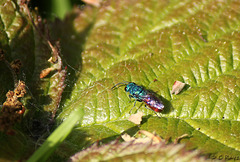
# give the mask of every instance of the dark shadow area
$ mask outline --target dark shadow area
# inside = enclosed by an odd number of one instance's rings
[[[152,115],[145,115],[147,116],[143,116],[141,124],[142,125],[146,123],[151,116],[152,118]]]
[[[116,135],[114,136],[109,137],[105,138],[104,138],[101,140],[97,141],[99,145],[106,144],[107,144],[112,141],[114,140],[118,140],[121,141],[122,140],[120,136],[121,135]]]
[[[82,58],[81,54],[83,51],[83,45],[85,44],[86,38],[88,34],[92,27],[92,24],[91,24],[85,28],[79,33],[76,30],[73,23],[77,16],[78,16],[77,13],[73,13],[75,14],[68,15],[63,22],[59,20],[57,20],[52,24],[51,28],[53,32],[52,33],[52,37],[57,40],[60,40],[61,50],[61,56],[63,64],[63,66],[65,66],[67,70],[67,75],[65,81],[66,86],[62,94],[62,97],[60,105],[64,105],[63,104],[66,100],[70,98],[72,91],[81,72],[82,62]]]
[[[37,6],[40,16],[41,14],[41,17],[49,19],[51,18],[55,18],[57,17],[53,15],[52,6],[52,1],[46,0],[31,0],[30,3],[31,8],[36,8]],[[71,6],[78,5],[84,5],[85,3],[81,1],[77,0],[70,0],[71,4]]]
[[[163,111],[160,113],[164,114],[168,114],[173,111],[174,111],[174,109],[170,101],[166,99],[161,96],[159,96],[160,99],[163,103],[165,107]]]
[[[181,94],[186,91],[190,88],[190,85],[189,84],[185,84],[184,88],[180,91],[177,95]]]
[[[43,111],[31,111],[28,113],[27,114],[23,121],[24,126],[24,130],[28,135],[29,137],[35,141],[39,141],[38,140],[47,138],[50,133],[51,135],[52,129],[53,127],[55,122],[51,119],[51,113],[46,112],[42,110]]]
[[[6,93],[10,90],[14,90],[14,83],[13,78],[11,72],[8,68],[3,61],[0,61],[0,86],[1,84],[0,89],[0,105],[2,105],[4,101],[5,103],[6,97]]]
[[[135,126],[133,127],[132,127],[128,129],[121,133],[122,135],[126,133],[131,136],[133,136],[140,130],[139,127],[140,126]]]
[[[30,3],[30,7],[34,9],[34,8],[38,8],[39,14],[42,16],[40,17],[47,18],[51,18],[52,16],[52,11],[51,13],[52,5],[52,1],[46,0],[40,0],[42,1],[36,0],[31,0]]]

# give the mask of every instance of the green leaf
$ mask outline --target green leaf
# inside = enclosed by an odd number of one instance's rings
[[[68,117],[70,112],[81,107],[85,108],[84,118],[78,130],[75,130],[62,147],[72,148],[70,142],[76,146],[77,141],[80,150],[88,143],[92,143],[96,141],[109,141],[114,137],[127,131],[131,134],[135,134],[139,128],[152,132],[154,131],[162,137],[173,139],[186,133],[193,136],[180,142],[186,142],[189,149],[199,149],[205,154],[217,156],[231,156],[235,157],[239,155],[239,140],[238,135],[240,130],[237,126],[239,118],[239,60],[240,56],[239,49],[240,38],[239,27],[240,22],[239,13],[240,4],[235,1],[170,1],[152,1],[109,1],[103,4],[94,17],[94,23],[88,36],[82,54],[82,65],[79,69],[79,75],[72,89],[69,99],[66,99],[63,105],[63,110],[58,117],[60,121]],[[131,81],[144,86],[162,96],[165,108],[161,119],[157,118],[152,111],[145,109],[143,105],[138,111],[143,111],[145,115],[143,124],[137,129],[126,120],[130,116],[129,111],[133,106],[133,102],[129,103],[129,97],[122,87],[116,90],[110,90],[114,85],[124,81]],[[172,85],[177,79],[191,86],[178,95],[171,94]],[[75,19],[76,30],[81,34],[82,29],[77,26],[81,21],[85,20],[85,15],[83,14]],[[135,111],[141,104],[137,103]],[[230,135],[231,139],[227,139]]]
[[[69,118],[72,111],[84,108],[84,116],[77,126],[51,157],[50,160],[66,160],[72,155],[98,141],[100,144],[109,142],[117,138],[123,133],[134,135],[141,129],[156,133],[164,139],[174,139],[184,134],[189,134],[191,138],[180,140],[190,149],[198,149],[205,155],[209,155],[210,158],[231,157],[236,159],[240,154],[239,99],[240,91],[239,87],[240,45],[240,3],[236,1],[198,1],[192,0],[158,1],[154,0],[104,1],[99,8],[87,6],[82,10],[76,9],[62,22],[56,21],[49,29],[53,39],[60,40],[63,63],[67,66],[68,74],[65,81],[66,87],[63,96],[53,95],[56,73],[40,81],[39,75],[42,70],[50,66],[47,60],[51,57],[49,48],[32,26],[23,10],[14,2],[5,0],[1,2],[0,15],[0,44],[3,49],[7,51],[7,60],[11,61],[17,58],[21,59],[23,63],[23,70],[26,74],[26,83],[29,87],[32,99],[26,101],[28,110],[21,126],[17,126],[17,130],[23,135],[18,137],[19,144],[18,156],[6,159],[25,159],[30,156],[33,146],[28,142],[24,145],[22,141],[32,141],[28,136],[32,135],[38,139],[45,138],[50,124],[49,115],[58,105],[58,100],[62,99],[56,120],[58,125]],[[129,112],[135,102],[129,102],[129,94],[125,92],[123,87],[111,91],[114,85],[124,81],[133,82],[155,92],[162,97],[165,108],[160,119],[151,111],[145,108],[138,101],[132,112],[143,111],[144,116],[140,127],[127,120],[130,115]],[[4,102],[6,92],[13,88],[12,77],[3,63],[0,67],[3,72],[0,76],[0,87],[1,101]],[[191,86],[177,95],[171,94],[172,85],[177,79]],[[1,155],[16,147],[14,140],[8,139],[10,143],[15,144]],[[20,155],[23,148],[27,150],[24,155]],[[6,138],[2,138],[1,143]]]

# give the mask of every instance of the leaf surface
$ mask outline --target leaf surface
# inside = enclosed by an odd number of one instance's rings
[[[190,148],[198,148],[205,153],[218,156],[222,155],[237,156],[240,148],[238,135],[240,130],[237,126],[239,118],[239,45],[240,41],[239,24],[239,1],[157,1],[106,1],[97,12],[94,23],[88,36],[82,54],[82,65],[79,69],[80,73],[69,99],[64,103],[63,110],[58,119],[65,119],[72,110],[84,107],[85,115],[79,130],[84,130],[86,135],[84,143],[90,139],[91,143],[97,140],[104,140],[118,135],[126,131],[132,134],[139,129],[154,131],[164,138],[176,138],[186,133],[193,137],[185,141]],[[165,109],[161,115],[161,119],[157,118],[152,111],[145,109],[143,105],[138,111],[143,111],[146,116],[141,126],[137,129],[126,120],[129,116],[129,111],[133,106],[133,102],[129,102],[128,94],[122,88],[111,90],[114,85],[124,81],[134,82],[154,91],[163,98]],[[172,85],[177,79],[191,86],[178,95],[171,94]],[[134,112],[142,104],[137,103]],[[77,138],[82,144],[82,135]],[[70,142],[77,135],[69,138]]]
[[[69,74],[66,78],[66,84],[57,118],[57,125],[68,118],[70,113],[76,109],[84,109],[84,116],[74,130],[53,155],[51,159],[66,159],[78,151],[85,148],[98,141],[101,143],[110,142],[124,132],[133,135],[141,129],[156,133],[165,139],[174,139],[184,134],[188,134],[192,137],[180,141],[186,143],[188,149],[200,149],[204,154],[216,157],[225,156],[238,157],[240,149],[239,140],[240,129],[239,125],[240,113],[239,97],[240,57],[240,4],[237,0],[227,1],[209,0],[159,1],[155,0],[127,1],[115,0],[103,2],[99,8],[87,6],[82,10],[75,9],[63,22],[56,22],[50,28],[50,32],[55,40],[60,39],[63,63],[67,65]],[[1,47],[8,52],[7,59],[11,60],[21,57],[26,73],[26,82],[38,104],[45,112],[49,101],[45,98],[55,99],[50,95],[55,81],[53,76],[39,81],[39,72],[50,65],[46,62],[50,58],[49,49],[27,20],[15,3],[6,0],[1,2],[0,15],[1,20],[0,25],[1,30],[0,37]],[[143,120],[140,126],[134,124],[127,120],[130,115],[129,111],[134,106],[134,102],[129,102],[129,94],[124,91],[124,87],[111,90],[114,85],[124,81],[133,82],[155,92],[161,97],[165,107],[160,119],[151,111],[145,108],[138,101],[132,112],[142,111],[144,115]],[[0,75],[2,103],[7,90],[12,89],[11,76],[7,71]],[[172,86],[176,79],[191,86],[177,95],[171,94]],[[37,123],[46,129],[45,123],[50,122],[37,119]],[[33,109],[27,114],[36,116],[41,113]],[[37,134],[39,130],[30,130],[32,134]],[[0,65],[1,70],[6,71],[6,66]]]

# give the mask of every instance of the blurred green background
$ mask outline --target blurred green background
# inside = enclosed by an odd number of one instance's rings
[[[39,11],[39,13],[43,18],[52,19],[56,18],[57,17],[61,19],[63,19],[66,13],[70,11],[73,7],[74,6],[81,7],[79,8],[84,7],[85,3],[80,0],[31,0],[30,2],[30,6],[33,8],[37,7]]]

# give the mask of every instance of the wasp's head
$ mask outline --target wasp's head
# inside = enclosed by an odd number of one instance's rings
[[[130,82],[130,83],[126,85],[125,90],[127,92],[131,91],[129,90],[136,86],[136,84],[132,82]]]

